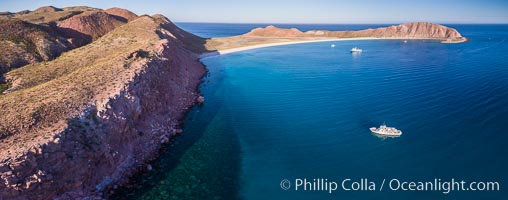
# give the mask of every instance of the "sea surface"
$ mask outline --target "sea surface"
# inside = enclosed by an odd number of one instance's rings
[[[424,40],[406,41],[394,40],[323,42],[270,47],[202,59],[209,72],[200,88],[207,101],[203,105],[194,107],[184,120],[184,133],[174,139],[171,145],[164,149],[160,158],[152,163],[154,169],[134,178],[130,187],[115,191],[115,199],[306,199],[505,199],[508,195],[508,128],[508,25],[449,25],[459,30],[470,42],[458,44],[442,44],[436,41]],[[392,178],[402,181],[468,181],[497,181],[501,191],[451,191],[447,195],[440,191],[391,191],[387,185]],[[180,24],[184,29],[204,37],[219,37],[244,33],[260,24]],[[321,178],[338,182],[339,188],[330,194],[326,191],[295,191],[295,178],[310,181]],[[402,130],[402,137],[384,138],[370,133],[369,128],[384,123]],[[344,191],[340,184],[345,180],[375,182],[376,191]],[[382,26],[376,25],[286,25],[303,29],[323,29],[338,30]],[[291,182],[291,189],[283,190],[280,184],[285,178]],[[349,49],[356,46],[365,50],[360,54],[350,54]],[[383,179],[387,179],[383,189],[379,192]]]

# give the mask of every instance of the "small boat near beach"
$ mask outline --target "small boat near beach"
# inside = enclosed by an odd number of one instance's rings
[[[353,53],[361,53],[363,50],[357,47],[355,47],[350,50],[352,54]]]
[[[378,128],[374,127],[369,128],[371,132],[377,134],[387,136],[400,136],[402,133],[402,131],[397,129],[393,127],[387,127],[385,123]]]
[[[336,45],[335,44],[331,44],[331,46],[333,49]]]

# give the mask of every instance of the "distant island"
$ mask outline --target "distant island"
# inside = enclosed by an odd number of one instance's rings
[[[412,40],[416,39],[420,40],[424,39],[439,40],[443,43],[459,43],[466,42],[467,38],[463,37],[456,29],[450,28],[442,25],[425,22],[415,22],[381,28],[361,30],[357,31],[342,31],[312,30],[303,32],[295,28],[287,29],[279,28],[272,25],[262,28],[256,28],[245,34],[237,36],[221,38],[213,38],[207,41],[206,46],[208,50],[217,50],[216,54],[221,54],[228,53],[255,48],[285,44],[290,44],[323,41],[358,40],[387,39]],[[213,55],[215,53],[209,53],[204,56]]]
[[[0,97],[0,199],[73,199],[106,197],[113,188],[126,183],[130,176],[147,168],[147,162],[155,158],[163,145],[169,142],[170,138],[182,132],[181,123],[186,112],[197,102],[203,102],[204,98],[199,95],[198,87],[207,71],[199,59],[202,54],[218,54],[272,45],[331,40],[364,39],[431,39],[451,43],[467,41],[457,30],[440,25],[420,22],[360,31],[335,31],[317,30],[302,32],[297,29],[283,29],[272,26],[255,29],[244,35],[222,38],[202,38],[182,30],[162,15],[137,15],[125,9],[113,8],[105,10],[83,6],[63,8],[47,6],[32,11],[10,12],[0,12],[0,84],[3,93]]]

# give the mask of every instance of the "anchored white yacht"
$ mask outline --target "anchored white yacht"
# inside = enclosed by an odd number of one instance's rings
[[[378,128],[374,127],[372,127],[370,129],[370,131],[377,134],[381,135],[392,136],[400,136],[402,133],[402,131],[397,129],[393,127],[387,127],[385,123]]]
[[[355,47],[351,49],[352,54],[353,53],[358,52],[358,53],[362,52],[362,49],[358,48],[359,47]]]

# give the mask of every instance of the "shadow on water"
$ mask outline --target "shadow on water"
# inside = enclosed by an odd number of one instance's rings
[[[240,146],[237,136],[230,127],[227,110],[222,107],[223,101],[214,98],[223,82],[214,80],[209,82],[210,77],[207,77],[202,85],[202,91],[208,100],[203,106],[195,106],[187,115],[184,121],[184,130],[182,134],[172,140],[170,144],[161,150],[159,158],[150,164],[154,168],[132,178],[128,185],[116,190],[110,199],[238,199],[240,162]]]

